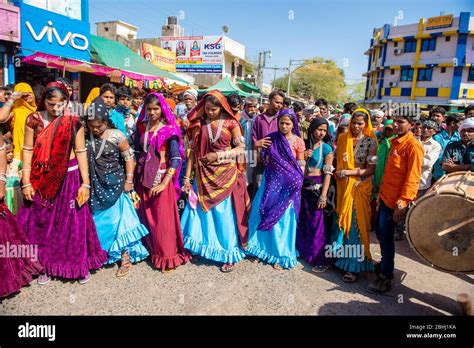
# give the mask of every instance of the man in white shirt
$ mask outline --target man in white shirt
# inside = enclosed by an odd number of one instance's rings
[[[424,150],[424,155],[421,174],[419,189],[418,194],[418,198],[422,197],[431,186],[432,176],[433,167],[440,155],[442,148],[440,144],[432,138],[437,133],[438,129],[438,125],[435,121],[431,120],[426,120],[422,123],[420,143],[422,143]]]

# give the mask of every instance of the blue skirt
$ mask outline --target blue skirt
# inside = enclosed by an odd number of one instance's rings
[[[207,259],[223,263],[237,263],[243,259],[245,255],[239,244],[238,231],[235,213],[230,195],[223,201],[211,209],[206,213],[203,211],[199,202],[196,209],[192,209],[188,203],[184,210],[180,220],[183,231],[184,247],[190,251],[193,255],[199,255]]]
[[[337,214],[334,218],[332,231],[335,231],[331,237],[330,252],[328,252],[331,256],[336,258],[335,266],[344,271],[354,273],[360,273],[374,270],[374,266],[372,260],[368,260],[363,253],[363,247],[357,227],[357,219],[355,211],[353,209],[352,222],[348,238],[345,236],[344,231],[340,229],[337,223]]]
[[[265,176],[264,174],[261,184],[253,201],[249,221],[249,238],[247,254],[255,256],[271,264],[278,264],[284,268],[294,268],[297,264],[297,257],[300,255],[296,249],[296,241],[297,219],[293,203],[291,203],[278,222],[273,227],[271,231],[266,231],[256,230],[261,221],[260,210],[260,206],[265,186]]]
[[[114,263],[121,260],[123,250],[127,250],[132,263],[141,261],[149,256],[147,249],[143,246],[141,239],[150,233],[145,226],[141,224],[132,202],[127,193],[123,193],[113,206],[105,210],[93,213],[93,217],[97,230],[100,243],[103,249],[108,252],[108,264]]]

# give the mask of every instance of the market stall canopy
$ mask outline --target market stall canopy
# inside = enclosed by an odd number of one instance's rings
[[[257,94],[261,93],[259,88],[253,84],[250,83],[243,80],[237,79],[238,87],[245,92],[250,93],[257,93]]]
[[[142,75],[155,76],[160,77],[171,83],[188,84],[188,82],[177,75],[159,68],[141,57],[123,44],[101,37],[91,35],[91,54],[94,60],[99,63],[109,67]]]
[[[206,93],[213,90],[217,90],[219,91],[226,96],[230,95],[231,94],[236,93],[241,96],[246,97],[252,96],[259,97],[259,94],[255,93],[249,93],[245,92],[235,85],[228,76],[226,76],[214,85],[208,88],[203,90],[199,90],[200,93]]]

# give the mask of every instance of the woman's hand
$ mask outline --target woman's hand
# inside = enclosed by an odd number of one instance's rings
[[[29,186],[24,188],[23,187],[22,191],[25,198],[26,199],[30,201],[33,201],[34,199],[35,192],[33,187],[31,186]]]
[[[86,188],[88,187],[81,186],[78,191],[78,196],[82,196],[83,200],[83,203],[87,202],[90,198],[90,189]]]
[[[0,181],[0,201],[1,201],[5,198],[6,192],[6,183],[2,181]]]
[[[346,178],[347,176],[346,170],[339,170],[341,171],[336,171],[336,177],[339,178]]]
[[[10,100],[12,100],[14,102],[20,99],[25,94],[22,92],[16,91],[18,92],[15,92],[11,95]]]
[[[311,157],[312,157],[313,153],[313,150],[309,149],[305,151],[304,155],[306,160]]]
[[[317,204],[317,209],[324,209],[326,207],[327,203],[327,199],[326,197],[320,196],[320,197]]]
[[[166,187],[167,183],[168,182],[164,181],[158,185],[151,188],[150,192],[151,196],[156,196],[160,194]]]
[[[216,162],[218,158],[217,153],[213,152],[211,152],[207,154],[207,155],[202,158],[201,157],[201,162],[208,164]]]
[[[125,182],[124,189],[124,191],[128,193],[129,192],[130,192],[134,189],[134,185],[133,183]]]
[[[184,180],[182,190],[184,192],[187,194],[189,193],[192,188],[192,186],[189,180]]]

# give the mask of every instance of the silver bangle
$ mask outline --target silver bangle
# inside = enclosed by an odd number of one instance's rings
[[[0,151],[4,151],[6,149],[6,145],[5,142],[1,148],[0,146]]]
[[[26,184],[22,186],[22,189],[29,187],[33,186],[32,185],[31,183],[27,184]]]
[[[133,184],[134,182],[129,180],[125,180],[126,183]]]
[[[91,189],[91,186],[88,184],[83,183],[82,185],[81,183],[81,187],[84,187],[88,189]]]
[[[133,174],[126,174],[126,176],[130,176],[133,177],[135,175]]]
[[[78,153],[82,153],[87,151],[87,148],[83,148],[85,149],[75,150],[77,149],[74,150],[76,154]]]

